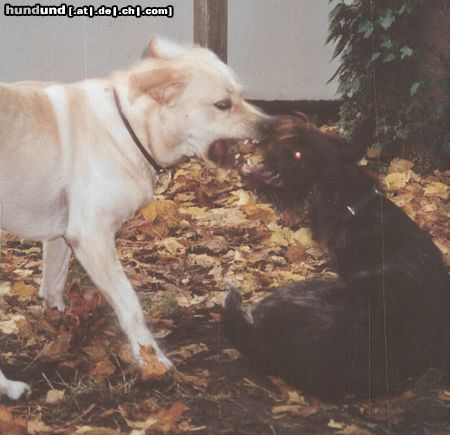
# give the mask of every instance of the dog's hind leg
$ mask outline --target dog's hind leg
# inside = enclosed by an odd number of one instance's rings
[[[72,250],[63,237],[59,237],[50,241],[44,241],[43,246],[43,277],[39,292],[39,296],[43,298],[45,306],[50,309],[55,307],[62,312],[65,307],[63,299],[63,292],[68,273],[70,259]]]
[[[28,385],[22,382],[18,381],[13,381],[6,378],[0,369],[0,396],[5,395],[9,398],[13,400],[18,400],[24,393],[29,394],[31,390]]]
[[[171,368],[172,364],[160,349],[145,322],[144,314],[137,296],[125,274],[117,256],[113,236],[109,237],[99,231],[83,233],[83,237],[73,237],[73,232],[68,239],[77,258],[88,273],[95,284],[116,312],[121,326],[131,344],[133,354],[140,364],[144,364],[144,360],[140,353],[140,346],[152,346],[159,361],[167,368]],[[94,240],[92,234],[97,234]]]

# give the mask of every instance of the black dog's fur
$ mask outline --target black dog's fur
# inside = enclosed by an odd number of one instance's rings
[[[224,331],[230,340],[252,364],[267,373],[276,374],[306,392],[328,398],[350,394],[368,397],[381,393],[390,393],[406,379],[419,375],[431,366],[446,368],[448,363],[449,317],[449,298],[448,275],[440,253],[431,240],[409,217],[376,189],[375,182],[356,162],[361,156],[361,149],[340,138],[322,133],[303,119],[294,116],[280,118],[265,151],[265,163],[256,167],[243,168],[244,177],[286,203],[294,205],[306,199],[309,204],[311,225],[314,238],[326,246],[338,274],[339,279],[316,279],[293,283],[280,289],[252,307],[250,317],[241,310],[241,297],[235,288],[227,295],[223,312]]]

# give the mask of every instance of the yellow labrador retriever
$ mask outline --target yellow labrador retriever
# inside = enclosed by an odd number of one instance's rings
[[[88,80],[73,84],[33,83],[0,84],[0,228],[33,240],[43,241],[43,278],[39,293],[47,307],[64,310],[63,294],[71,253],[75,255],[117,314],[121,326],[130,341],[135,358],[141,363],[140,345],[153,346],[159,360],[169,369],[172,364],[159,348],[147,326],[138,299],[117,258],[115,247],[115,234],[124,222],[152,198],[158,170],[176,163],[184,156],[198,156],[224,164],[228,159],[227,146],[230,140],[259,137],[269,118],[242,99],[240,86],[233,72],[209,50],[197,47],[187,49],[165,40],[158,39],[150,41],[147,57],[129,69],[114,73],[111,78]],[[25,383],[8,380],[0,370],[0,392],[15,400],[30,389]]]

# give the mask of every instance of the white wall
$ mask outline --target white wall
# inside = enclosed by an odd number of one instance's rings
[[[65,0],[2,0],[0,8],[0,81],[10,82],[28,79],[37,80],[75,81],[88,77],[108,75],[112,70],[127,66],[140,58],[151,36],[157,34],[181,41],[189,42],[193,41],[193,11],[192,0],[157,0],[153,1],[113,0],[78,0],[65,2],[78,6],[91,4],[97,7],[101,5],[125,5],[138,3],[143,6],[165,6],[171,3],[174,7],[174,18],[158,17],[122,17],[118,18],[102,17],[91,18],[87,17],[6,17],[3,12],[3,4],[8,3],[15,5],[33,5],[37,3],[45,5],[60,5]]]
[[[17,5],[35,5],[38,0],[3,0],[0,5],[0,81],[38,80],[75,81],[88,77],[103,76],[115,69],[129,65],[139,59],[151,35],[158,34],[180,41],[190,43],[193,39],[193,0],[77,0],[65,3],[77,5],[91,4],[95,6],[139,4],[143,6],[164,6],[171,3],[174,7],[174,17],[119,18],[15,17],[4,17],[3,6],[7,2]],[[327,34],[329,5],[327,0],[228,0],[229,7],[228,24],[228,63],[236,70],[247,90],[247,97],[259,99],[335,99],[336,84],[325,85],[338,65],[329,62],[333,47],[324,45]],[[59,5],[65,0],[40,0],[43,5]]]
[[[328,31],[328,14],[331,8],[327,0],[228,0],[229,8],[228,25],[228,62],[238,73],[247,91],[247,95],[251,98],[271,100],[326,99],[336,99],[336,82],[326,85],[327,81],[334,73],[338,65],[336,61],[330,62],[334,47],[325,44]]]

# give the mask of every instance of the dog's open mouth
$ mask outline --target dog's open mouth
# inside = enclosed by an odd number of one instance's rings
[[[253,164],[249,161],[248,161],[242,165],[240,169],[240,172],[246,184],[251,188],[256,189],[265,186],[273,187],[276,188],[282,186],[282,179],[279,173],[275,172],[267,167],[267,166],[264,162],[257,164]]]
[[[234,167],[236,159],[235,157],[236,153],[236,147],[237,141],[233,139],[221,139],[217,140],[210,145],[208,152],[208,159],[210,160],[220,167],[227,169]]]

